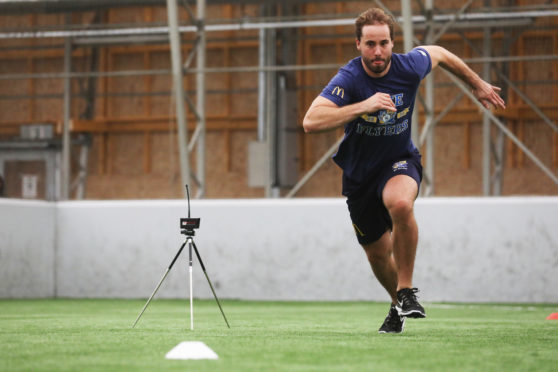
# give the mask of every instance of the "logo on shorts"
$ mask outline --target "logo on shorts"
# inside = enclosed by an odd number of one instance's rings
[[[394,173],[395,172],[401,170],[407,170],[408,168],[408,166],[407,161],[403,160],[405,161],[401,161],[394,163],[392,167]]]
[[[353,228],[354,226],[355,233],[362,237],[363,237],[367,234],[364,234],[360,228],[355,224],[353,222]]]

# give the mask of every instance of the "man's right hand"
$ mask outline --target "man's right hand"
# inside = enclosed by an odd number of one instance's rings
[[[373,113],[381,110],[396,111],[396,107],[391,98],[389,94],[377,92],[372,96],[365,100],[361,102],[362,107],[362,111],[368,113]]]

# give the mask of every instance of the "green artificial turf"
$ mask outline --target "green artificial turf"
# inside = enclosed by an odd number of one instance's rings
[[[187,300],[154,300],[135,328],[130,328],[145,302],[140,300],[58,300],[0,300],[0,371],[284,371],[556,371],[558,367],[558,320],[545,320],[551,312],[558,312],[558,305],[426,304],[428,319],[408,319],[403,334],[397,335],[376,333],[388,310],[388,303],[350,302],[273,302],[221,301],[231,326],[228,330],[215,301],[199,300],[194,301],[195,331],[189,329],[189,304]],[[181,341],[202,341],[218,354],[219,360],[167,360],[164,355]]]

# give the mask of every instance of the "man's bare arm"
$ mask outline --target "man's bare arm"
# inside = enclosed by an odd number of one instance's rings
[[[497,108],[505,109],[505,103],[499,94],[501,88],[492,85],[480,78],[478,74],[465,64],[459,57],[442,47],[433,45],[419,47],[426,50],[430,55],[433,69],[438,65],[452,73],[470,86],[475,97],[488,109],[491,105]]]
[[[307,111],[303,121],[303,126],[306,133],[313,132],[324,131],[337,128],[362,115],[368,113],[372,113],[382,109],[396,111],[395,105],[388,94],[382,93],[377,93],[365,100],[357,103],[340,107],[328,99],[321,96],[316,97]]]

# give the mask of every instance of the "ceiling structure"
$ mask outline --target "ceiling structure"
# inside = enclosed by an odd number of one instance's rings
[[[96,10],[104,8],[109,8],[133,6],[133,7],[150,6],[166,6],[166,0],[65,0],[0,0],[0,14],[7,14],[38,13],[49,13]],[[260,4],[295,3],[297,4],[312,1],[310,0],[206,0],[206,5],[227,4]],[[335,0],[325,0],[329,2]]]

